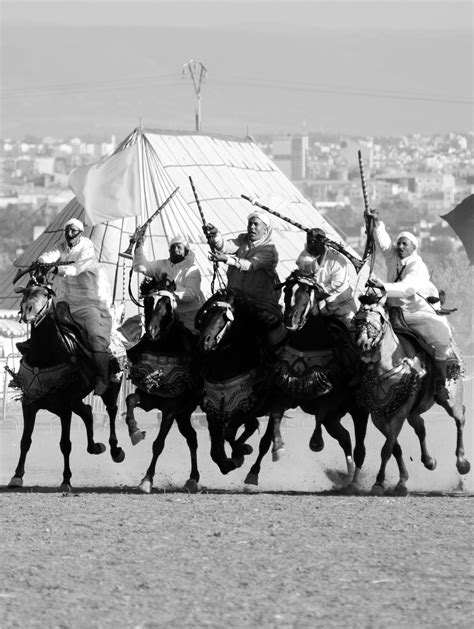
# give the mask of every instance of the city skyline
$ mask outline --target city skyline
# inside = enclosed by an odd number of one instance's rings
[[[146,128],[194,130],[196,98],[190,76],[182,76],[183,65],[193,57],[207,68],[207,76],[202,85],[202,131],[244,136],[248,134],[316,132],[374,136],[466,132],[472,128],[472,6],[470,2],[400,2],[358,0],[351,2],[200,2],[114,2],[108,1],[34,2],[2,0],[2,136],[46,135],[53,136],[116,134],[120,139],[141,123]]]

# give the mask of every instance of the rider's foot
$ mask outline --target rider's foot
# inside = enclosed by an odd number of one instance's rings
[[[95,385],[94,394],[100,396],[101,396],[105,393],[107,389],[107,385],[104,382],[102,378],[97,378]]]

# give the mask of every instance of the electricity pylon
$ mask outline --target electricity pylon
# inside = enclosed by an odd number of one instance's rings
[[[196,131],[201,131],[201,86],[207,74],[207,70],[201,62],[191,59],[183,65],[182,75],[185,76],[187,72],[190,74],[193,84],[196,97],[195,121],[196,127]]]

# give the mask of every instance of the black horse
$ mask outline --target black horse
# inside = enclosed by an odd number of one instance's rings
[[[349,356],[352,344],[344,325],[330,318],[319,314],[318,303],[327,296],[319,285],[310,278],[299,273],[292,273],[285,282],[285,306],[284,319],[288,334],[277,354],[274,370],[272,404],[266,431],[260,443],[258,457],[244,481],[248,484],[257,485],[262,460],[272,444],[273,461],[278,461],[284,449],[280,428],[282,418],[286,410],[297,407],[315,417],[316,425],[309,443],[310,449],[316,453],[324,448],[321,426],[324,426],[329,435],[338,441],[344,452],[351,490],[358,491],[360,484],[360,473],[366,453],[364,444],[369,414],[367,409],[358,404],[353,388],[347,385],[350,380],[355,379],[356,369]],[[348,412],[353,418],[356,444],[353,452],[350,434],[340,422]]]
[[[87,437],[87,451],[91,454],[102,454],[105,450],[105,445],[94,441],[93,413],[90,405],[83,402],[84,398],[93,391],[96,372],[94,363],[88,351],[82,343],[80,330],[75,326],[65,302],[54,303],[55,294],[46,276],[33,264],[28,270],[32,278],[26,287],[18,287],[15,291],[23,294],[20,309],[20,321],[31,325],[31,334],[27,342],[18,345],[23,354],[18,372],[13,374],[12,386],[20,390],[24,423],[19,461],[14,475],[9,484],[10,488],[23,486],[26,456],[31,445],[37,412],[42,408],[57,415],[61,422],[61,432],[60,447],[64,460],[62,487],[70,490],[71,472],[69,461],[71,449],[70,431],[73,412],[80,416],[85,425]],[[117,402],[122,378],[118,363],[110,367],[114,373],[102,398],[109,417],[109,441],[111,457],[116,462],[122,462],[126,456],[119,446],[115,430],[115,422],[118,409]]]
[[[131,365],[129,371],[131,379],[137,388],[126,400],[126,421],[132,443],[136,446],[145,436],[145,432],[139,429],[133,412],[137,406],[147,411],[158,409],[162,414],[159,431],[152,448],[153,454],[151,462],[144,477],[139,484],[139,489],[145,493],[151,493],[157,460],[163,450],[166,438],[175,419],[179,430],[186,440],[191,454],[191,473],[184,487],[193,493],[197,491],[200,477],[197,465],[197,436],[190,417],[198,405],[202,391],[196,359],[196,338],[180,321],[176,311],[176,300],[173,294],[175,287],[173,282],[164,278],[159,280],[145,280],[141,286],[141,295],[144,299],[145,315],[145,333],[137,345],[127,351]]]
[[[211,445],[211,457],[224,475],[244,464],[244,456],[252,452],[252,447],[245,441],[259,428],[258,417],[264,414],[270,392],[269,385],[269,365],[262,342],[263,334],[259,323],[242,300],[231,289],[222,289],[215,293],[204,305],[198,313],[196,319],[196,326],[200,331],[198,347],[204,380],[204,390],[200,408],[206,413]],[[226,441],[232,449],[231,457],[228,457],[225,448]],[[237,432],[243,427],[242,433],[237,438]]]

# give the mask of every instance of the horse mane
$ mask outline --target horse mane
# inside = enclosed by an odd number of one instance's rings
[[[169,279],[167,275],[164,274],[157,278],[153,277],[145,277],[140,286],[140,296],[144,297],[148,296],[153,293],[162,290],[166,290],[172,292],[176,289],[176,285],[174,281]]]

